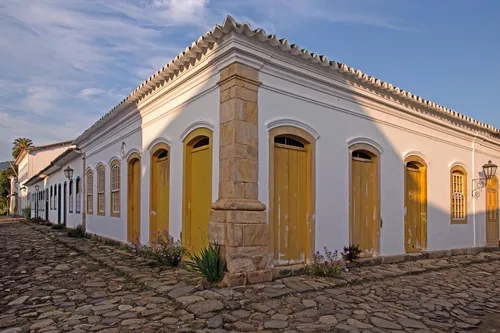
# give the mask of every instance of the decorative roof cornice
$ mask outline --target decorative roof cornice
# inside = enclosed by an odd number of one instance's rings
[[[343,63],[329,60],[327,56],[312,53],[306,49],[302,49],[296,44],[292,44],[286,39],[279,39],[275,34],[267,35],[262,28],[254,29],[247,23],[238,24],[229,14],[222,25],[215,25],[213,29],[194,42],[170,62],[142,83],[127,97],[101,118],[75,140],[76,145],[108,121],[114,115],[132,104],[137,103],[152,92],[157,86],[172,79],[185,65],[190,63],[218,40],[233,31],[249,38],[254,38],[260,42],[265,43],[283,52],[288,53],[310,63],[325,67],[345,75],[354,81],[358,81],[362,84],[369,86],[386,94],[390,94],[402,101],[408,101],[437,112],[440,116],[466,124],[478,131],[489,133],[494,138],[499,139],[500,130],[493,126],[473,119],[448,108],[435,103],[365,73]]]

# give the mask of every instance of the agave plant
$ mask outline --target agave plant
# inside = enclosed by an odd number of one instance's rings
[[[220,253],[221,247],[219,244],[209,244],[208,246],[201,250],[199,254],[195,254],[189,253],[187,255],[190,260],[185,262],[186,269],[203,275],[206,279],[208,281],[212,283],[217,283],[221,281],[224,276],[225,268],[225,264],[224,260],[220,257]]]

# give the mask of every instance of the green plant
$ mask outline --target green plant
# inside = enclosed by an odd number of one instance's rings
[[[80,224],[78,225],[77,225],[75,229],[69,229],[68,231],[68,235],[69,237],[80,238],[86,238],[90,236],[85,232],[84,227]]]
[[[150,254],[152,258],[160,262],[169,266],[178,266],[181,261],[184,251],[184,249],[180,241],[175,241],[173,237],[165,230],[161,231],[163,232],[158,231],[155,239],[151,241],[150,248]]]
[[[207,281],[214,283],[220,282],[224,275],[225,267],[225,263],[220,254],[221,246],[218,244],[210,244],[202,250],[199,254],[195,254],[189,253],[187,254],[190,261],[185,262],[186,269],[201,274],[205,277]]]
[[[45,225],[45,220],[40,217],[35,217],[30,220],[34,223],[35,223],[43,225]]]
[[[22,214],[25,219],[29,221],[31,220],[31,206],[28,206],[22,209]]]
[[[344,251],[342,254],[343,260],[347,263],[351,263],[358,260],[362,251],[359,249],[359,245],[355,244],[352,244],[348,246],[344,246]]]
[[[52,225],[52,229],[61,230],[65,229],[65,226],[61,224],[54,224],[56,225]]]
[[[325,253],[324,255],[317,251],[313,256],[313,262],[310,268],[310,273],[314,275],[323,276],[336,276],[341,274],[345,266],[342,257],[339,257],[339,254],[337,250],[334,251],[328,250],[326,246],[324,248]]]

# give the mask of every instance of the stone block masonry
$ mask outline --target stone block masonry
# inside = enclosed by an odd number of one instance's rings
[[[268,245],[269,230],[265,211],[266,206],[258,200],[258,89],[260,84],[258,70],[239,63],[233,63],[221,71],[219,84],[220,94],[220,128],[219,181],[218,200],[213,204],[209,226],[209,235],[210,241],[222,245],[224,258],[227,264],[227,270],[223,283],[230,286],[258,283],[272,280],[272,275],[268,265]]]

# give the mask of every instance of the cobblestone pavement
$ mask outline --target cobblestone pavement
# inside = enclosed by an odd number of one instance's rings
[[[500,253],[483,253],[472,256],[458,256],[447,259],[434,259],[354,269],[339,279],[304,276],[285,278],[267,284],[232,288],[204,288],[199,278],[183,270],[158,267],[154,263],[91,239],[72,239],[49,227],[23,223],[5,223],[0,225],[0,333],[27,332],[98,332],[103,333],[126,332],[352,332],[458,332],[472,329],[476,332],[500,332]]]

